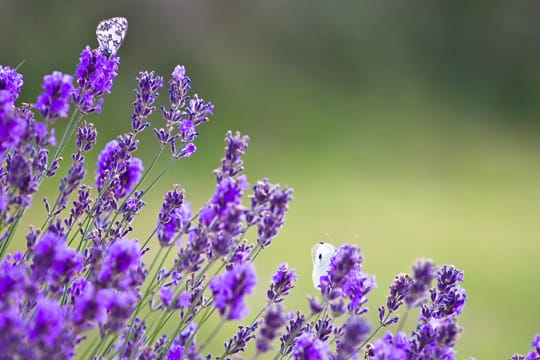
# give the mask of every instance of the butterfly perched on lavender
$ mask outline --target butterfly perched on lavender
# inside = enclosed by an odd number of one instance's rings
[[[96,35],[100,50],[105,55],[110,57],[111,56],[116,55],[126,36],[128,27],[128,22],[126,18],[122,17],[114,17],[112,18],[106,19],[100,22],[96,29]]]

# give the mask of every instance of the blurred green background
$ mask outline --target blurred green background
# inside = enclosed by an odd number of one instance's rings
[[[147,199],[148,205],[136,225],[136,235],[142,238],[150,232],[164,192],[177,182],[183,185],[195,209],[210,197],[215,187],[212,173],[223,153],[223,137],[228,129],[250,135],[251,143],[244,162],[251,184],[264,177],[295,188],[295,197],[280,236],[256,262],[260,282],[256,295],[249,300],[253,314],[264,304],[265,287],[278,264],[284,262],[297,269],[300,280],[286,303],[287,308],[307,310],[306,295],[315,293],[311,283],[310,247],[317,241],[360,244],[365,254],[365,271],[377,275],[378,287],[370,297],[371,319],[375,320],[376,307],[383,303],[394,274],[408,271],[417,257],[430,257],[440,264],[451,263],[464,270],[469,299],[460,323],[465,328],[457,347],[459,360],[473,355],[479,359],[508,358],[513,352],[526,352],[535,332],[540,331],[539,245],[540,221],[540,67],[540,3],[533,1],[374,2],[286,1],[103,1],[81,2],[0,0],[0,64],[14,66],[26,59],[20,70],[26,78],[21,100],[32,103],[39,94],[42,76],[55,70],[73,73],[81,49],[87,44],[96,48],[95,25],[104,18],[125,15],[129,20],[129,34],[120,52],[121,66],[112,94],[105,99],[102,116],[88,116],[100,132],[98,147],[128,129],[135,75],[141,70],[155,70],[167,79],[175,64],[185,64],[195,92],[216,105],[214,118],[201,128],[195,157],[178,163]],[[139,156],[148,162],[157,148],[150,129],[142,141]],[[44,193],[53,195],[57,182],[45,183]],[[164,126],[158,113],[152,120],[155,127]],[[212,344],[217,350],[228,336],[224,335]]]

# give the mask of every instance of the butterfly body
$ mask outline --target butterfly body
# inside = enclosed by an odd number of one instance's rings
[[[102,53],[108,56],[116,55],[126,36],[128,27],[128,22],[126,18],[122,17],[114,17],[101,21],[96,28],[96,37],[99,44],[99,47]]]
[[[316,288],[319,288],[320,282],[320,277],[326,274],[328,270],[332,256],[336,253],[336,248],[332,244],[321,242],[313,246],[311,250],[313,266],[312,279],[313,283]]]

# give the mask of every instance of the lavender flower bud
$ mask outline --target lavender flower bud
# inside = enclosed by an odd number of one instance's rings
[[[224,319],[229,320],[241,320],[247,315],[248,309],[244,300],[245,296],[253,293],[257,281],[254,268],[252,263],[245,263],[239,265],[228,271],[224,274],[215,276],[210,283],[210,288],[214,296],[214,304]]]
[[[97,50],[93,51],[87,46],[81,53],[80,60],[76,70],[75,77],[78,87],[74,89],[72,96],[73,101],[81,113],[101,112],[101,108],[104,98],[100,98],[103,94],[110,93],[114,79],[117,75],[119,60],[117,56],[113,55],[109,57]]]
[[[174,190],[167,192],[160,212],[158,216],[158,230],[157,234],[159,242],[163,246],[167,246],[171,244],[177,234],[187,226],[191,219],[191,212],[189,203],[184,204],[184,190],[176,186]]]
[[[80,294],[74,296],[74,310],[72,316],[73,323],[78,327],[82,329],[94,328],[99,323],[104,323],[107,318],[107,310],[106,306],[107,300],[95,288],[90,282],[84,284],[84,288],[73,293],[76,294],[80,291]]]
[[[232,355],[244,351],[247,344],[251,339],[255,338],[254,332],[258,327],[258,323],[254,323],[253,325],[248,327],[240,326],[238,331],[229,341],[224,344],[227,355]]]
[[[320,319],[314,324],[314,328],[316,332],[318,339],[324,342],[328,340],[335,329],[334,330],[334,326],[332,323],[332,319],[327,316],[321,319]]]
[[[140,159],[132,157],[125,152],[118,141],[114,140],[108,143],[105,148],[100,154],[98,160],[98,165],[96,171],[96,184],[100,192],[104,187],[107,183],[118,199],[125,196],[131,191],[133,187],[139,180],[142,174],[143,167]]]
[[[257,336],[256,343],[257,351],[261,353],[268,352],[272,347],[271,342],[278,336],[278,332],[285,323],[286,318],[280,305],[278,304],[270,307],[267,311],[262,320],[262,323]]]
[[[258,231],[258,235],[257,242],[260,246],[265,247],[269,246],[272,240],[277,234],[284,223],[284,218],[285,214],[288,209],[288,204],[292,197],[292,189],[285,188],[282,190],[279,185],[269,184],[267,179],[262,180],[254,188],[254,194],[252,198],[252,207],[250,213],[251,217],[248,215],[248,222],[253,223],[257,223]]]
[[[432,281],[435,277],[435,273],[436,267],[432,260],[428,259],[418,259],[413,266],[413,282],[409,290],[408,294],[405,295],[405,300],[409,307],[413,307],[426,301],[427,293]]]
[[[0,90],[0,160],[2,160],[6,151],[20,145],[26,130],[27,124],[24,119],[18,116],[15,112],[11,93],[7,90]],[[1,75],[1,69],[0,71],[0,77]]]
[[[457,283],[463,281],[463,272],[453,266],[443,265],[437,273],[437,290],[432,289],[431,294],[431,298],[433,302],[432,316],[437,317],[441,317],[456,314],[460,315],[467,299],[465,290]]]
[[[38,97],[35,107],[42,115],[47,120],[53,120],[59,117],[67,117],[69,109],[70,96],[73,89],[72,81],[74,77],[57,71],[55,71],[50,75],[44,76],[42,87],[45,91],[41,94]]]
[[[40,352],[42,352],[42,356],[47,354],[49,355],[64,356],[68,355],[63,351],[66,345],[70,346],[68,353],[72,351],[73,344],[69,344],[68,339],[62,338],[62,333],[66,331],[65,327],[66,325],[65,312],[57,301],[42,297],[37,301],[34,315],[28,326],[28,338],[30,342],[41,345]]]
[[[293,348],[293,359],[304,360],[322,360],[327,359],[330,348],[328,344],[323,342],[317,338],[313,332],[309,331],[304,333],[297,338],[295,344]]]
[[[196,95],[191,101],[187,93],[190,89],[190,80],[185,74],[185,68],[182,66],[176,66],[172,74],[172,78],[169,82],[169,99],[171,104],[168,110],[162,107],[163,115],[167,122],[167,130],[159,129],[154,129],[159,141],[164,144],[169,143],[174,158],[190,157],[195,152],[196,148],[193,142],[198,135],[196,128],[203,123],[209,121],[209,117],[213,112],[213,104],[207,103]],[[177,128],[177,133],[172,136],[172,132]],[[178,140],[179,146],[175,145]]]
[[[187,342],[191,339],[197,328],[197,323],[191,322],[186,329],[182,331],[180,335],[175,339],[172,346],[167,355],[166,360],[181,360],[185,359],[192,360],[197,360],[202,359],[198,352],[197,348],[195,344],[195,339],[190,343]]]
[[[8,66],[0,66],[0,90],[5,90],[8,92],[10,101],[13,103],[16,101],[20,94],[21,88],[23,84],[23,76],[15,71],[16,70]]]
[[[400,332],[393,336],[391,332],[388,331],[384,337],[376,340],[374,345],[369,351],[367,359],[374,360],[385,360],[389,359],[402,360],[407,360],[411,359],[412,346],[413,346],[412,340],[404,333]]]
[[[331,260],[328,275],[330,281],[333,287],[340,287],[346,280],[349,274],[359,268],[363,260],[360,249],[349,245],[344,245],[339,247],[336,254]]]
[[[337,345],[336,350],[338,355],[338,359],[350,359],[357,352],[360,345],[365,339],[369,333],[371,328],[368,322],[362,317],[357,315],[353,315],[347,319],[347,320],[340,330],[339,338],[336,341]]]
[[[294,269],[288,270],[288,266],[287,263],[280,264],[276,273],[272,276],[272,280],[270,288],[267,292],[267,297],[270,302],[275,303],[279,303],[283,301],[285,296],[289,294],[290,290],[294,287],[297,277]]]
[[[149,125],[149,123],[144,121],[146,119],[150,116],[155,109],[153,104],[159,95],[157,91],[161,87],[163,86],[163,79],[160,75],[156,77],[154,72],[146,72],[139,72],[139,77],[136,78],[138,85],[138,89],[135,89],[136,99],[133,103],[134,113],[132,116],[132,128],[136,133],[141,131]]]
[[[68,247],[65,243],[65,237],[61,234],[55,233],[51,227],[48,232],[38,241],[34,249],[33,264],[33,276],[38,280],[48,279],[49,284],[58,288],[70,282],[78,272],[82,269],[83,263],[83,256],[75,250]]]
[[[77,150],[81,152],[87,152],[92,149],[96,142],[97,136],[97,132],[94,127],[93,123],[87,124],[86,125],[86,121],[83,126],[79,128],[77,132],[76,143]]]
[[[139,214],[140,210],[147,204],[143,201],[141,199],[144,194],[144,191],[137,191],[128,199],[126,201],[124,205],[121,209],[120,212],[125,223],[130,224],[133,220],[136,215]]]
[[[297,311],[296,317],[290,319],[288,325],[286,325],[285,333],[280,337],[280,353],[282,356],[286,356],[290,354],[293,350],[293,345],[298,337],[306,327],[304,315]]]
[[[390,312],[396,312],[403,303],[403,299],[407,296],[412,285],[413,281],[408,274],[402,273],[395,276],[394,281],[390,286],[390,292],[387,298],[387,307]]]
[[[19,252],[12,255],[8,253],[4,259],[0,263],[0,304],[4,307],[9,308],[11,301],[19,300],[20,294],[27,284],[27,278],[26,265],[22,259],[23,254]]]
[[[225,177],[234,177],[244,171],[243,162],[241,159],[248,147],[249,136],[243,136],[238,132],[233,136],[231,131],[228,131],[225,138],[226,145],[225,150],[225,156],[222,160],[222,166],[214,171],[218,183]]]
[[[98,278],[102,286],[113,286],[120,290],[130,290],[134,284],[136,286],[137,272],[142,264],[142,257],[139,243],[135,241],[122,238],[115,241],[110,245],[105,258]]]

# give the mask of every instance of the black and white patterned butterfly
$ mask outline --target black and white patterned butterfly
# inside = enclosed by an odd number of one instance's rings
[[[128,25],[127,19],[123,17],[115,17],[107,19],[100,22],[96,29],[96,36],[101,52],[107,56],[115,55],[118,51],[124,40],[127,33]]]

